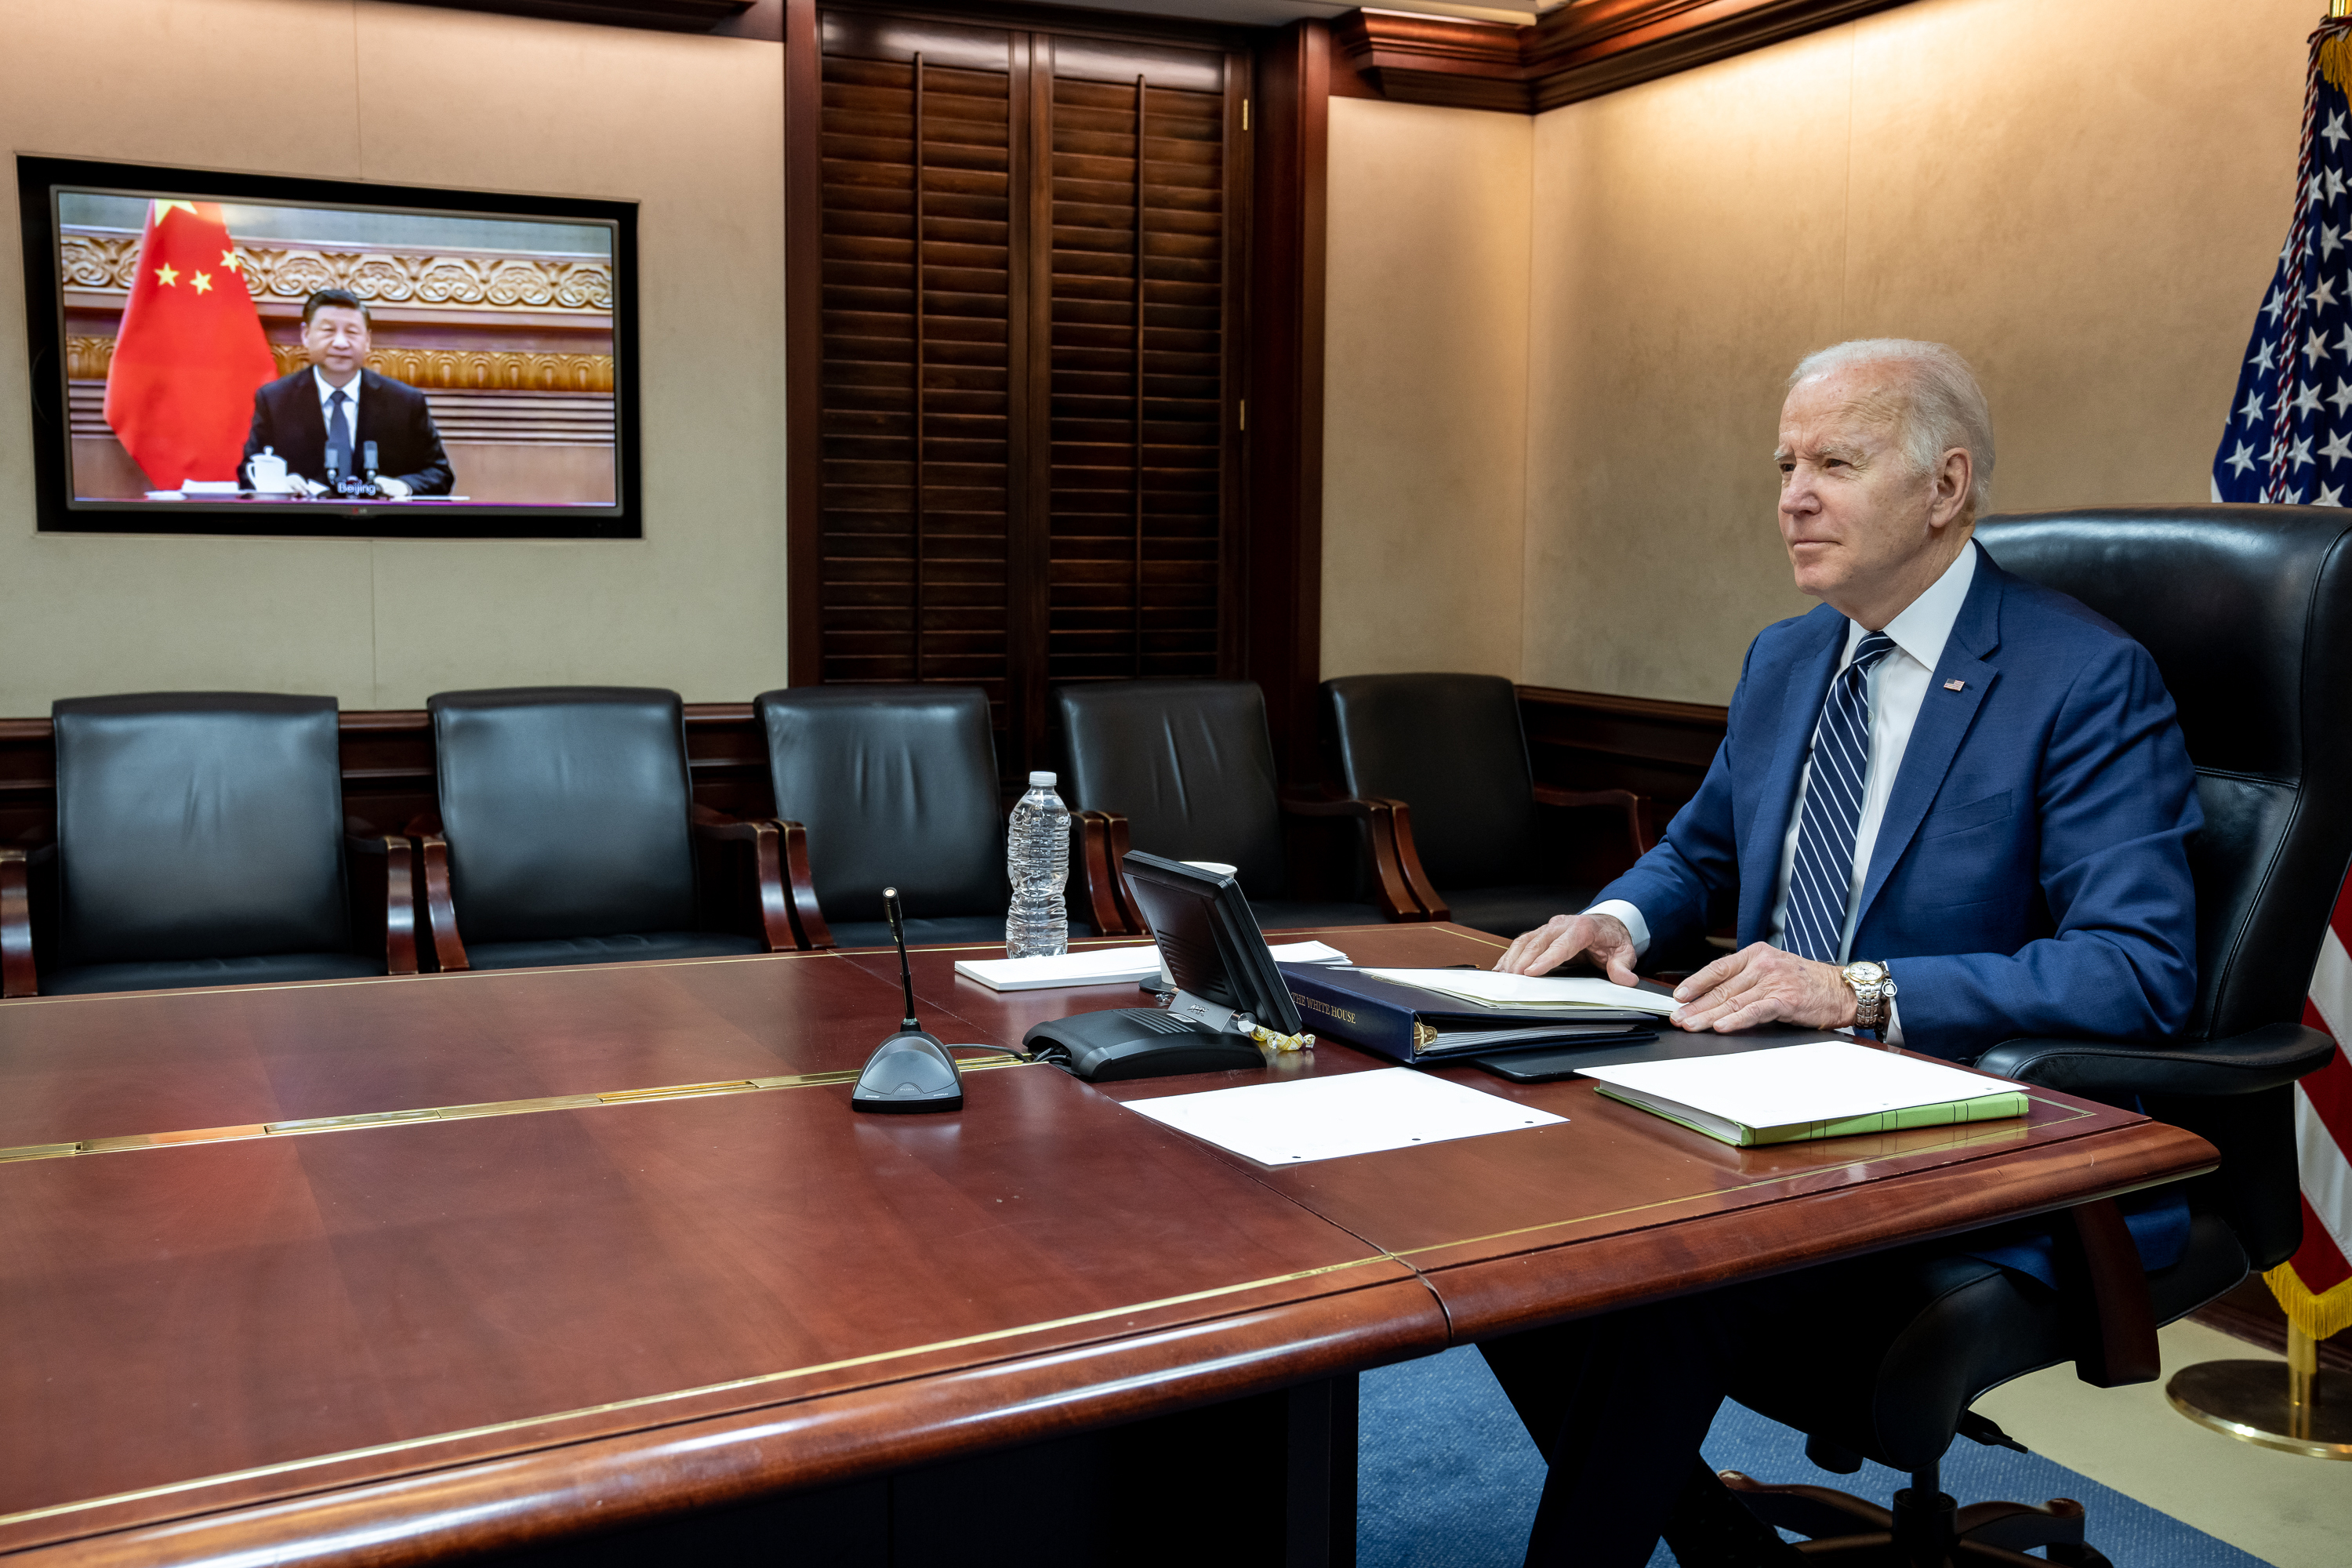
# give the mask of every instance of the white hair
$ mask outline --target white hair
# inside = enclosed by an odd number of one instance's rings
[[[1806,378],[1864,365],[1888,367],[1901,378],[1906,395],[1895,411],[1897,438],[1915,470],[1923,475],[1934,471],[1943,453],[1954,448],[1967,449],[1972,458],[1969,513],[1980,513],[1989,503],[1996,454],[1988,401],[1970,366],[1956,350],[1937,342],[1885,338],[1850,341],[1814,352],[1801,361],[1788,380],[1791,389]]]

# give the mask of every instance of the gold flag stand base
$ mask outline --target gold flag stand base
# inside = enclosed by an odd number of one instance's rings
[[[2203,1363],[2183,1369],[2168,1382],[2166,1392],[2172,1405],[2194,1421],[2243,1441],[2310,1457],[2352,1460],[2352,1376],[2317,1366],[2317,1343],[2290,1323],[2286,1363],[2244,1360]]]

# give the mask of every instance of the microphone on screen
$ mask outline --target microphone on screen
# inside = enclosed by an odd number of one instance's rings
[[[903,918],[897,889],[889,887],[883,891],[885,912],[893,933],[900,963],[905,1013],[898,1029],[878,1046],[863,1068],[852,1096],[853,1110],[887,1113],[959,1110],[964,1103],[961,1075],[953,1058],[940,1039],[922,1029],[917,1017],[903,928]]]

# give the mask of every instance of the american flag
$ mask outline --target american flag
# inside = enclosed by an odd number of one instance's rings
[[[2331,19],[2312,35],[2294,217],[2267,295],[2257,315],[2212,472],[2214,500],[2344,506],[2352,487],[2352,102],[2347,102],[2347,82],[2352,82],[2352,19]]]
[[[2352,18],[2324,22],[2312,36],[2294,217],[2267,296],[2258,314],[2212,472],[2214,500],[2344,506],[2352,489]],[[2290,1320],[2316,1340],[2352,1324],[2352,880],[2348,880],[2333,915],[2305,1006],[2305,1021],[2339,1042],[2330,1064],[2294,1088],[2296,1152],[2304,1204],[2304,1237],[2298,1252],[2265,1278]]]

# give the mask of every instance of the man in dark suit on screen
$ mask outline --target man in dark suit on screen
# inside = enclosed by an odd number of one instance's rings
[[[369,311],[359,297],[342,289],[314,291],[304,306],[303,342],[310,367],[259,387],[244,458],[249,483],[252,459],[268,449],[285,460],[289,475],[306,483],[314,495],[326,489],[330,470],[341,477],[364,476],[366,444],[374,442],[378,489],[389,499],[449,494],[454,476],[423,392],[363,366],[371,343]]]
[[[1739,945],[1680,984],[1674,1023],[1688,1030],[1729,1030],[1768,1024],[1870,1031],[1912,1050],[1967,1061],[2005,1038],[2038,1034],[2155,1040],[2181,1026],[2195,996],[2195,910],[2187,845],[2201,826],[2194,773],[2164,682],[2146,649],[2080,603],[2006,573],[1971,537],[1994,462],[1990,413],[1961,356],[1940,344],[1883,340],[1842,344],[1808,357],[1792,374],[1779,428],[1780,527],[1799,588],[1824,603],[1757,636],[1729,707],[1726,737],[1699,791],[1656,846],[1593,904],[1517,938],[1496,968],[1536,974],[1581,956],[1625,983],[1650,947],[1684,949],[1735,910]],[[1956,1237],[1491,1342],[1482,1348],[1552,1467],[1528,1552],[1528,1563],[1639,1568],[1663,1529],[1684,1563],[1794,1563],[1801,1559],[1726,1494],[1695,1456],[1721,1400],[1877,1351],[1906,1320],[1903,1304],[1932,1300],[1947,1258],[1996,1265],[2023,1294],[2052,1286],[2047,1231],[2030,1226]],[[2187,1241],[2188,1211],[2171,1188],[2125,1204],[2144,1266],[2168,1267]]]

